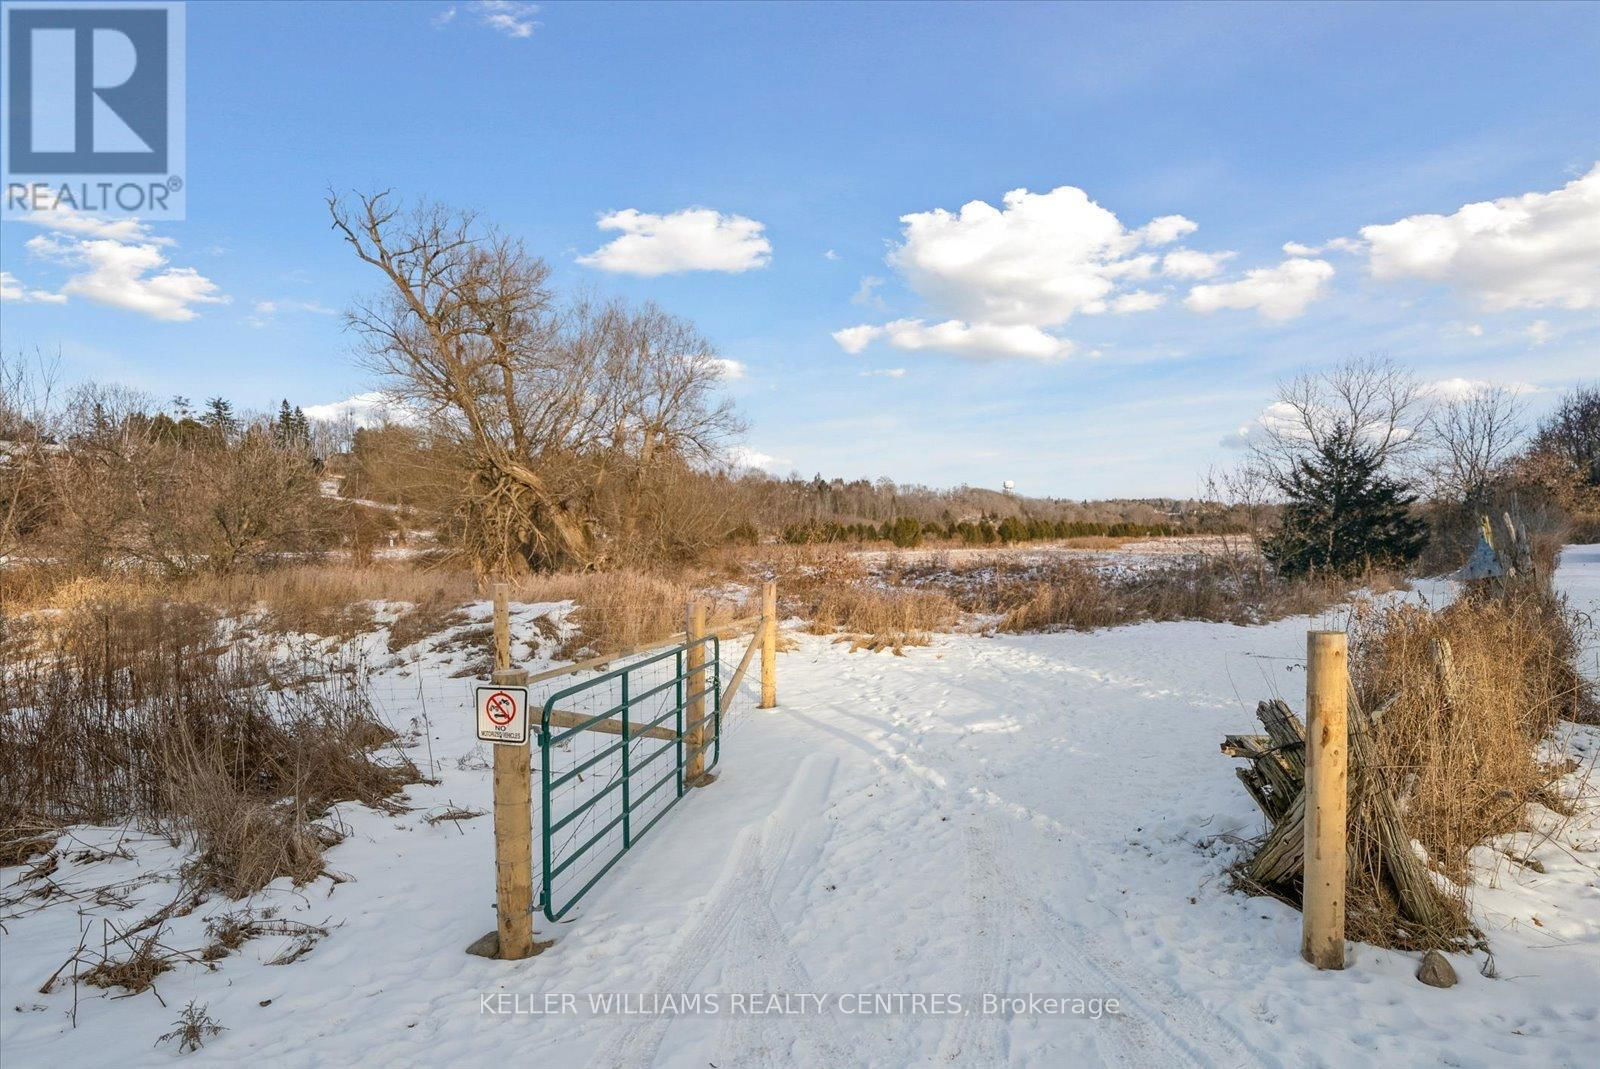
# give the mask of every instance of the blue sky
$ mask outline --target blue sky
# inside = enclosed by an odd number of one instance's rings
[[[1575,380],[1600,376],[1600,177],[1585,180],[1600,158],[1600,4],[889,5],[458,3],[189,3],[187,11],[187,218],[111,236],[138,265],[83,281],[86,237],[8,221],[0,229],[6,296],[0,340],[7,352],[60,349],[66,379],[118,380],[161,397],[226,395],[243,407],[327,404],[373,388],[334,312],[378,282],[328,230],[324,191],[383,188],[478,210],[551,261],[559,285],[652,299],[695,320],[743,373],[726,384],[752,425],[745,446],[774,470],[996,486],[1071,497],[1190,495],[1271,400],[1275,379],[1354,355],[1385,352],[1429,379],[1523,383],[1534,412]]]

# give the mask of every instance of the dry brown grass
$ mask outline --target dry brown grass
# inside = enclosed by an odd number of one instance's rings
[[[269,570],[221,575],[201,575],[166,581],[144,574],[82,575],[58,568],[6,568],[2,573],[5,594],[0,610],[11,615],[37,609],[70,609],[83,602],[131,603],[155,599],[202,604],[232,615],[264,613],[269,628],[345,637],[373,626],[366,603],[391,601],[451,607],[485,596],[481,582],[469,572],[396,564],[359,565],[349,562],[308,564],[286,564]]]
[[[247,620],[266,631],[347,639],[379,627],[371,606],[381,602],[409,604],[390,625],[388,646],[392,652],[467,622],[460,607],[489,595],[489,583],[465,571],[382,564],[365,566],[347,562],[287,565],[269,571],[221,576],[206,575],[164,582],[136,576],[86,577],[54,573],[29,584],[22,594],[13,593],[8,570],[7,605],[13,633],[29,625],[16,621],[26,609],[72,614],[82,605],[185,605],[210,616],[225,615]],[[562,644],[556,656],[575,657],[587,651],[603,654],[659,640],[684,629],[684,609],[692,597],[706,602],[712,627],[753,611],[746,598],[726,583],[734,559],[729,557],[706,569],[685,568],[672,572],[624,569],[602,572],[565,572],[517,576],[509,581],[513,602],[574,602],[577,608],[568,621],[577,628]],[[548,620],[539,625],[541,639],[554,639],[556,627]]]
[[[518,584],[517,595],[520,600],[541,601],[572,600],[577,606],[567,619],[578,628],[557,652],[557,657],[578,657],[586,653],[601,655],[660,640],[684,629],[686,607],[693,598],[707,604],[707,623],[711,628],[752,612],[745,595],[706,589],[703,576],[691,573],[675,578],[647,571],[621,570],[595,573],[570,573],[531,578]]]
[[[399,565],[362,566],[352,563],[289,565],[258,573],[197,577],[168,588],[169,595],[210,605],[236,615],[263,611],[269,629],[347,638],[375,627],[369,604],[376,602],[409,602],[442,613],[483,596],[478,579],[466,572]]]
[[[1547,586],[1529,582],[1501,593],[1489,590],[1467,594],[1437,612],[1413,604],[1364,609],[1352,621],[1352,672],[1358,701],[1367,709],[1387,708],[1372,730],[1378,768],[1372,771],[1401,803],[1407,829],[1435,866],[1463,890],[1455,895],[1453,929],[1423,933],[1401,920],[1392,891],[1381,878],[1375,842],[1359,809],[1352,821],[1352,867],[1348,892],[1353,938],[1391,945],[1449,945],[1471,937],[1465,896],[1469,850],[1490,838],[1523,827],[1527,805],[1535,802],[1560,812],[1562,804],[1549,786],[1565,769],[1550,768],[1538,760],[1539,746],[1561,720],[1591,716],[1595,706],[1592,690],[1575,669],[1581,622]]]
[[[860,584],[824,588],[810,608],[810,630],[818,635],[844,631],[852,649],[889,650],[898,653],[906,646],[929,645],[932,632],[953,629],[960,617],[960,610],[950,597],[938,591],[889,588]]]
[[[765,551],[765,563],[776,570],[784,609],[808,618],[817,634],[844,630],[858,648],[883,648],[926,643],[929,633],[958,627],[964,613],[999,618],[998,629],[1009,632],[1094,629],[1151,620],[1209,620],[1251,625],[1291,615],[1316,613],[1345,598],[1356,584],[1379,590],[1404,588],[1403,580],[1383,573],[1365,577],[1358,583],[1279,579],[1253,554],[1171,557],[1140,569],[1123,568],[1116,562],[1071,559],[1039,561],[1012,556],[939,553],[896,556],[872,565],[843,547],[797,546]]]
[[[430,598],[413,604],[396,618],[390,626],[387,642],[389,652],[396,652],[414,643],[453,628],[459,627],[469,622],[469,618],[459,605],[450,600]]]
[[[1374,730],[1385,768],[1405,795],[1414,833],[1431,855],[1455,875],[1462,875],[1466,851],[1489,836],[1515,828],[1527,803],[1546,800],[1551,771],[1536,760],[1535,749],[1562,719],[1576,720],[1594,709],[1591,691],[1573,666],[1577,647],[1572,617],[1563,600],[1543,589],[1515,590],[1505,596],[1464,596],[1436,613],[1412,604],[1359,613],[1353,626],[1353,672],[1359,696],[1368,708],[1396,699]]]
[[[214,609],[162,600],[113,602],[84,597],[68,609],[33,619],[27,633],[8,646],[6,672],[0,674],[0,793],[19,826],[0,830],[0,841],[37,837],[37,822],[140,823],[196,838],[199,879],[234,895],[250,893],[280,874],[302,880],[316,874],[331,833],[315,824],[335,802],[350,800],[389,807],[396,792],[421,775],[398,753],[374,756],[394,736],[377,718],[368,700],[361,666],[337,654],[274,659],[247,643],[229,640]]]
[[[907,646],[928,645],[932,632],[955,628],[962,610],[950,596],[938,590],[922,590],[891,576],[875,576],[854,553],[835,545],[769,547],[763,562],[779,583],[780,614],[797,615],[808,619],[807,629],[818,635],[843,631],[840,641],[850,643],[852,650],[888,650],[899,653]]]
[[[1086,562],[1068,561],[1012,576],[1001,575],[982,591],[990,610],[1005,613],[998,629],[1009,632],[1092,629],[1146,621],[1203,620],[1245,625],[1319,612],[1347,596],[1352,584],[1314,579],[1283,580],[1256,558],[1209,556],[1178,559],[1131,573],[1098,568]],[[1402,580],[1379,574],[1362,580],[1362,584],[1390,590],[1404,586]]]
[[[200,1050],[204,1045],[206,1039],[218,1035],[225,1028],[209,1015],[207,1004],[197,1004],[195,1000],[190,1000],[173,1023],[173,1029],[157,1037],[156,1046],[177,1039],[179,1053],[186,1054]]]

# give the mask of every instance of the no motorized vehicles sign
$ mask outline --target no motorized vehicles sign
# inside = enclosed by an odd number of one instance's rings
[[[489,685],[475,687],[477,718],[477,736],[479,740],[498,744],[527,745],[529,738],[526,687]]]

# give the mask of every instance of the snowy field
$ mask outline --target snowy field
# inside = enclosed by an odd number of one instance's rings
[[[1123,541],[1117,548],[1098,548],[1070,542],[1033,542],[1007,546],[969,546],[907,549],[874,549],[853,551],[851,555],[870,567],[881,567],[887,564],[918,565],[939,565],[967,569],[999,564],[1038,566],[1066,560],[1143,562],[1202,556],[1214,556],[1248,552],[1244,538],[1200,535]]]
[[[1314,1065],[1593,1066],[1600,1043],[1600,795],[1584,779],[1600,748],[1600,731],[1572,730],[1556,744],[1586,761],[1562,786],[1583,799],[1580,815],[1549,834],[1515,837],[1546,872],[1499,864],[1488,848],[1475,910],[1495,952],[1491,980],[1482,955],[1452,957],[1461,984],[1439,991],[1415,981],[1416,956],[1355,945],[1347,972],[1317,973],[1298,959],[1299,915],[1280,903],[1229,892],[1226,868],[1260,819],[1218,746],[1225,732],[1252,730],[1255,702],[1277,694],[1302,707],[1304,630],[1340,622],[1337,615],[1246,628],[1212,623],[1151,623],[1088,634],[941,637],[903,657],[860,653],[807,634],[780,661],[780,709],[756,711],[748,691],[726,729],[718,783],[689,795],[562,924],[536,923],[550,950],[516,964],[466,956],[464,945],[494,926],[491,821],[425,822],[447,804],[489,809],[491,779],[471,734],[466,687],[440,654],[388,669],[376,686],[397,728],[425,727],[412,757],[435,765],[440,784],[410,789],[411,811],[395,817],[348,806],[341,814],[352,833],[327,859],[349,882],[272,887],[255,902],[330,932],[293,965],[270,965],[284,939],[253,940],[210,972],[195,964],[160,977],[155,992],[119,999],[89,988],[36,992],[81,938],[98,939],[104,917],[126,924],[171,898],[172,847],[107,829],[76,831],[91,846],[127,838],[130,858],[63,864],[53,878],[71,887],[133,880],[128,909],[64,900],[3,923],[0,1059],[6,1066],[171,1064],[648,1066],[1021,1066]],[[589,996],[628,995],[630,1010],[695,993],[718,995],[725,1011],[736,993],[788,993],[796,1014],[592,1013]],[[1116,999],[1117,1014],[949,1013],[952,995],[971,1010],[985,992]],[[1579,607],[1600,616],[1600,545],[1567,549],[1559,579]],[[190,1056],[155,1042],[191,998],[225,1028]],[[215,898],[169,929],[173,945],[201,946],[206,917],[238,906]],[[914,1012],[864,1013],[876,995],[933,995]],[[520,606],[513,616],[520,638],[546,606]]]

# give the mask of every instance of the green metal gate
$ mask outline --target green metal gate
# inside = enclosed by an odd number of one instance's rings
[[[538,739],[542,782],[542,910],[550,922],[558,921],[684,796],[687,755],[684,716],[693,702],[704,700],[708,773],[721,757],[720,638],[709,636],[664,651],[551,694],[544,703]],[[690,650],[704,650],[704,667],[689,669]]]

